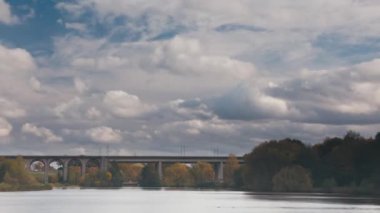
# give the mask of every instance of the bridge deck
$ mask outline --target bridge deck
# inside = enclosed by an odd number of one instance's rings
[[[217,162],[225,162],[229,156],[119,156],[113,155],[109,156],[91,155],[19,155],[26,159],[59,159],[63,160],[68,159],[99,159],[104,158],[112,162],[139,162],[143,163],[156,162],[160,161],[163,162],[172,162],[193,163],[198,161]],[[3,157],[10,158],[15,158],[19,156],[14,155],[3,155]],[[238,156],[237,158],[240,163],[243,163],[244,161],[243,157]]]

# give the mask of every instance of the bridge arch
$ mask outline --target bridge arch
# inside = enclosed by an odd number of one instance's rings
[[[45,168],[46,160],[37,158],[35,159],[33,159],[29,161],[27,166],[30,171],[33,172],[43,172]]]
[[[47,184],[48,182],[48,168],[49,168],[48,164],[48,160],[43,158],[34,158],[29,161],[27,166],[30,172],[31,171],[36,176],[37,180],[43,183]]]
[[[53,158],[48,160],[48,181],[49,183],[53,183],[64,182],[64,168],[65,166],[64,161],[58,158]]]
[[[99,170],[100,172],[101,166],[101,160],[97,158],[90,158],[84,163],[86,163],[85,166],[85,170],[83,175],[90,174],[94,174],[98,172]]]
[[[73,158],[67,160],[67,182],[70,182],[68,183],[78,185],[80,182],[82,175],[82,170],[83,164],[81,159],[79,158]]]

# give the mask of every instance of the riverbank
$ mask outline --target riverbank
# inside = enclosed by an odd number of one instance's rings
[[[260,194],[289,194],[316,195],[321,194],[335,196],[335,195],[344,196],[363,196],[380,197],[380,193],[373,191],[369,191],[358,187],[354,188],[343,187],[339,187],[328,189],[315,188],[310,191],[306,192],[285,192],[263,191],[254,191],[247,189],[243,189],[224,187],[171,187],[167,186],[155,187],[127,186],[115,187],[92,187],[73,185],[53,185],[53,189],[97,189],[101,190],[114,189],[122,189],[124,188],[129,189],[156,190],[169,190],[192,191],[197,190],[201,191],[205,190],[206,191],[232,191],[249,193]]]
[[[218,187],[141,187],[137,186],[131,187],[126,186],[118,187],[86,187],[75,185],[53,184],[22,185],[12,185],[1,183],[0,186],[0,192],[32,191],[40,191],[56,189],[60,189],[64,190],[69,189],[91,189],[100,190],[123,189],[128,188],[132,189],[153,190],[166,190],[171,191],[175,190],[188,191],[204,191],[236,191],[255,194],[280,195],[291,195],[289,194],[298,195],[310,195],[308,196],[318,195],[322,194],[328,196],[357,196],[361,197],[364,196],[368,196],[380,198],[380,194],[372,191],[371,192],[358,188],[339,187],[328,189],[324,189],[316,188],[308,192],[274,192],[270,191],[264,192],[253,191],[245,189],[228,188]]]
[[[281,193],[281,192],[265,191],[255,191],[247,189],[242,188],[238,188],[224,187],[220,185],[216,185],[215,187],[170,187],[166,186],[156,187],[145,187],[137,186],[129,187],[131,186],[111,187],[93,187],[76,185],[56,184],[45,184],[23,185],[12,185],[5,183],[0,183],[0,192],[19,191],[37,191],[57,189],[98,189],[102,190],[107,189],[135,188],[153,190],[184,190],[182,191],[191,190],[201,190],[224,191],[238,191],[250,193],[263,193],[267,194],[276,193]],[[354,187],[335,187],[326,189],[322,188],[314,188],[307,192],[282,192],[284,194],[291,193],[295,194],[299,193],[304,194],[326,194],[348,196],[371,196],[380,197],[380,193],[366,188]]]
[[[47,190],[51,190],[53,189],[52,185],[48,184],[44,184],[28,185],[12,185],[4,183],[1,183],[0,186],[0,192],[20,191],[38,191]]]
[[[380,197],[380,192],[372,188],[364,187],[333,187],[335,188],[324,189],[316,188],[311,191],[311,193],[316,193],[335,194],[347,195],[362,196],[373,196]]]

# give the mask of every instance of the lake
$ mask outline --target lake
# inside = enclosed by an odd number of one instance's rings
[[[0,213],[120,213],[125,213],[129,212],[138,213],[145,213],[149,212],[160,213],[170,213],[174,212],[189,213],[227,213],[279,212],[306,212],[311,213],[315,212],[332,213],[345,212],[343,213],[360,212],[380,212],[380,198],[330,196],[319,194],[308,195],[298,194],[257,194],[244,192],[230,191],[213,191],[179,190],[163,189],[159,190],[134,188],[123,188],[119,189],[56,189],[49,191],[15,192],[0,192]]]

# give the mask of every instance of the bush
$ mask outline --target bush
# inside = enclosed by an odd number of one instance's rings
[[[274,176],[272,180],[273,182],[273,191],[282,192],[306,192],[311,190],[312,188],[312,180],[308,171],[302,167],[297,165],[296,166],[292,166],[283,168]]]
[[[337,184],[334,178],[326,178],[328,179],[324,179],[321,186],[322,186],[323,189],[329,191],[327,192],[331,192],[337,185]]]

